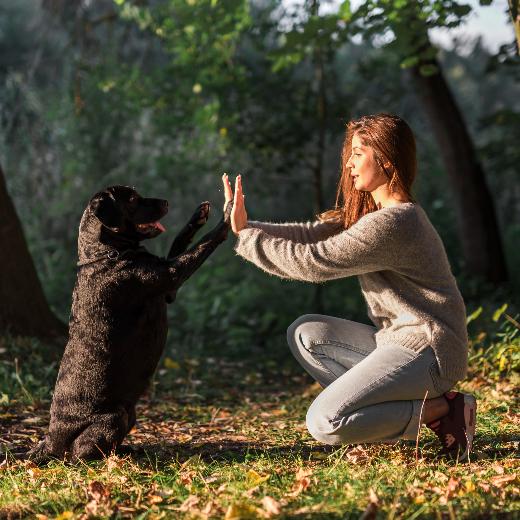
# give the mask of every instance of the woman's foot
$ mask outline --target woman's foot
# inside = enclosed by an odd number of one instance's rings
[[[426,425],[432,429],[439,439],[443,447],[442,453],[453,459],[461,462],[467,459],[471,450],[475,433],[477,404],[475,398],[471,395],[458,392],[447,392],[444,395],[449,407],[449,413],[443,417]]]

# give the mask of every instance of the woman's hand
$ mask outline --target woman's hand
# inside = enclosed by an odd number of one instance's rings
[[[242,190],[241,178],[240,174],[236,179],[235,184],[235,191],[234,196],[227,174],[223,174],[223,179],[225,195],[225,204],[234,198],[233,208],[231,214],[231,223],[232,231],[237,235],[243,229],[247,227],[247,213],[245,208],[244,197]]]

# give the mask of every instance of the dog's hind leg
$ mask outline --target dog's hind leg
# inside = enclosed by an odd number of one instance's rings
[[[128,415],[125,409],[116,414],[106,414],[96,417],[94,422],[89,426],[83,430],[81,434],[73,441],[70,454],[72,460],[82,459],[89,460],[97,460],[107,456],[119,446],[123,440],[128,430]]]

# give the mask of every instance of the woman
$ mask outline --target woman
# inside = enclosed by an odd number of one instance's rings
[[[296,359],[324,389],[311,405],[307,414],[307,427],[314,438],[326,444],[381,442],[416,438],[421,423],[427,424],[439,437],[445,454],[460,461],[468,458],[475,430],[476,404],[474,396],[448,391],[467,374],[467,339],[465,306],[451,271],[442,242],[423,210],[412,197],[411,189],[417,170],[414,135],[406,122],[395,115],[380,114],[363,117],[348,124],[342,155],[342,169],[335,209],[322,214],[317,222],[304,224],[276,224],[247,221],[240,175],[236,180],[234,196],[227,175],[223,177],[226,200],[233,198],[232,228],[237,237],[236,252],[269,273],[279,277],[316,283],[357,274],[374,327],[338,318],[313,314],[300,317],[288,328],[288,343]]]

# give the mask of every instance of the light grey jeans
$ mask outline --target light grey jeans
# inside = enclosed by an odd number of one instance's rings
[[[300,316],[289,328],[287,335],[290,348],[299,363],[324,389],[313,402],[307,413],[306,421],[309,432],[318,441],[332,445],[394,441],[398,439],[415,439],[418,433],[421,407],[427,391],[427,399],[438,397],[453,387],[456,382],[441,377],[432,347],[416,352],[399,345],[376,348],[374,337],[377,328],[351,321],[317,314]]]

